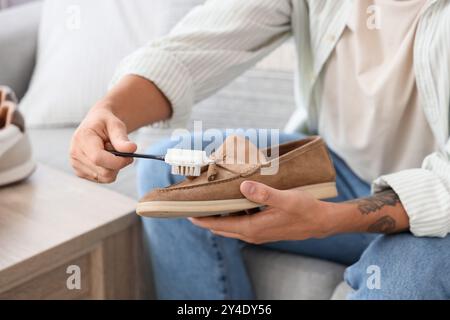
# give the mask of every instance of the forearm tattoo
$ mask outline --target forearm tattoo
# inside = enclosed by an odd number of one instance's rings
[[[395,207],[400,201],[399,196],[391,189],[390,189],[377,193],[370,197],[366,198],[353,200],[348,202],[356,204],[361,214],[366,215],[377,212],[381,209],[386,206]],[[367,231],[371,233],[383,233],[387,234],[392,233],[396,231],[396,222],[394,218],[387,215],[380,218],[374,223],[368,227]]]
[[[391,189],[390,189],[377,193],[370,197],[349,201],[349,203],[354,203],[358,205],[358,209],[360,210],[361,214],[368,215],[368,214],[376,212],[382,208],[386,206],[390,206],[395,207],[400,201],[398,195]]]
[[[366,230],[370,233],[379,233],[388,234],[392,233],[396,231],[396,222],[392,217],[388,216],[383,216],[383,217],[377,220],[376,222],[369,226],[370,227]]]

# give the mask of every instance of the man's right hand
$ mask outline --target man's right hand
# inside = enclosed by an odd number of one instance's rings
[[[129,140],[127,134],[149,124],[170,118],[172,114],[171,104],[161,91],[150,81],[139,76],[129,75],[122,78],[108,93],[103,99],[92,108],[73,136],[70,152],[71,163],[76,173],[79,177],[100,183],[111,183],[115,181],[120,170],[132,163],[132,159],[117,157],[106,151],[113,149],[120,152],[131,153],[136,151],[137,145]]]
[[[72,139],[70,151],[70,156],[71,164],[78,176],[88,180],[100,183],[111,183],[115,181],[120,170],[132,163],[133,159],[122,158],[113,155],[107,151],[113,149],[120,152],[133,153],[137,150],[137,145],[129,140],[128,135],[127,128],[124,122],[115,116],[108,104],[100,102],[92,109],[76,131]]]

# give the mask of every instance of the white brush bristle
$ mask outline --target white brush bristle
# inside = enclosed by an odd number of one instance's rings
[[[205,151],[192,150],[176,149],[169,149],[165,158],[166,163],[170,164],[172,167],[172,174],[176,175],[191,176],[201,176],[201,168],[213,162],[208,158]]]
[[[176,175],[191,176],[200,176],[201,172],[201,167],[197,167],[177,166],[173,166],[172,169],[172,174]]]

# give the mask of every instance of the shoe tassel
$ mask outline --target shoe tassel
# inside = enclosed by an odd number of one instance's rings
[[[217,176],[217,165],[214,163],[213,163],[208,166],[207,178],[210,182],[215,180]]]

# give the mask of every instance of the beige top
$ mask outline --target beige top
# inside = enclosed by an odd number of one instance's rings
[[[354,8],[345,31],[323,72],[320,83],[322,94],[320,104],[319,131],[331,148],[339,154],[362,179],[371,181],[382,175],[420,166],[425,157],[436,150],[436,142],[419,103],[413,61],[413,47],[419,16],[427,0],[355,0]]]

